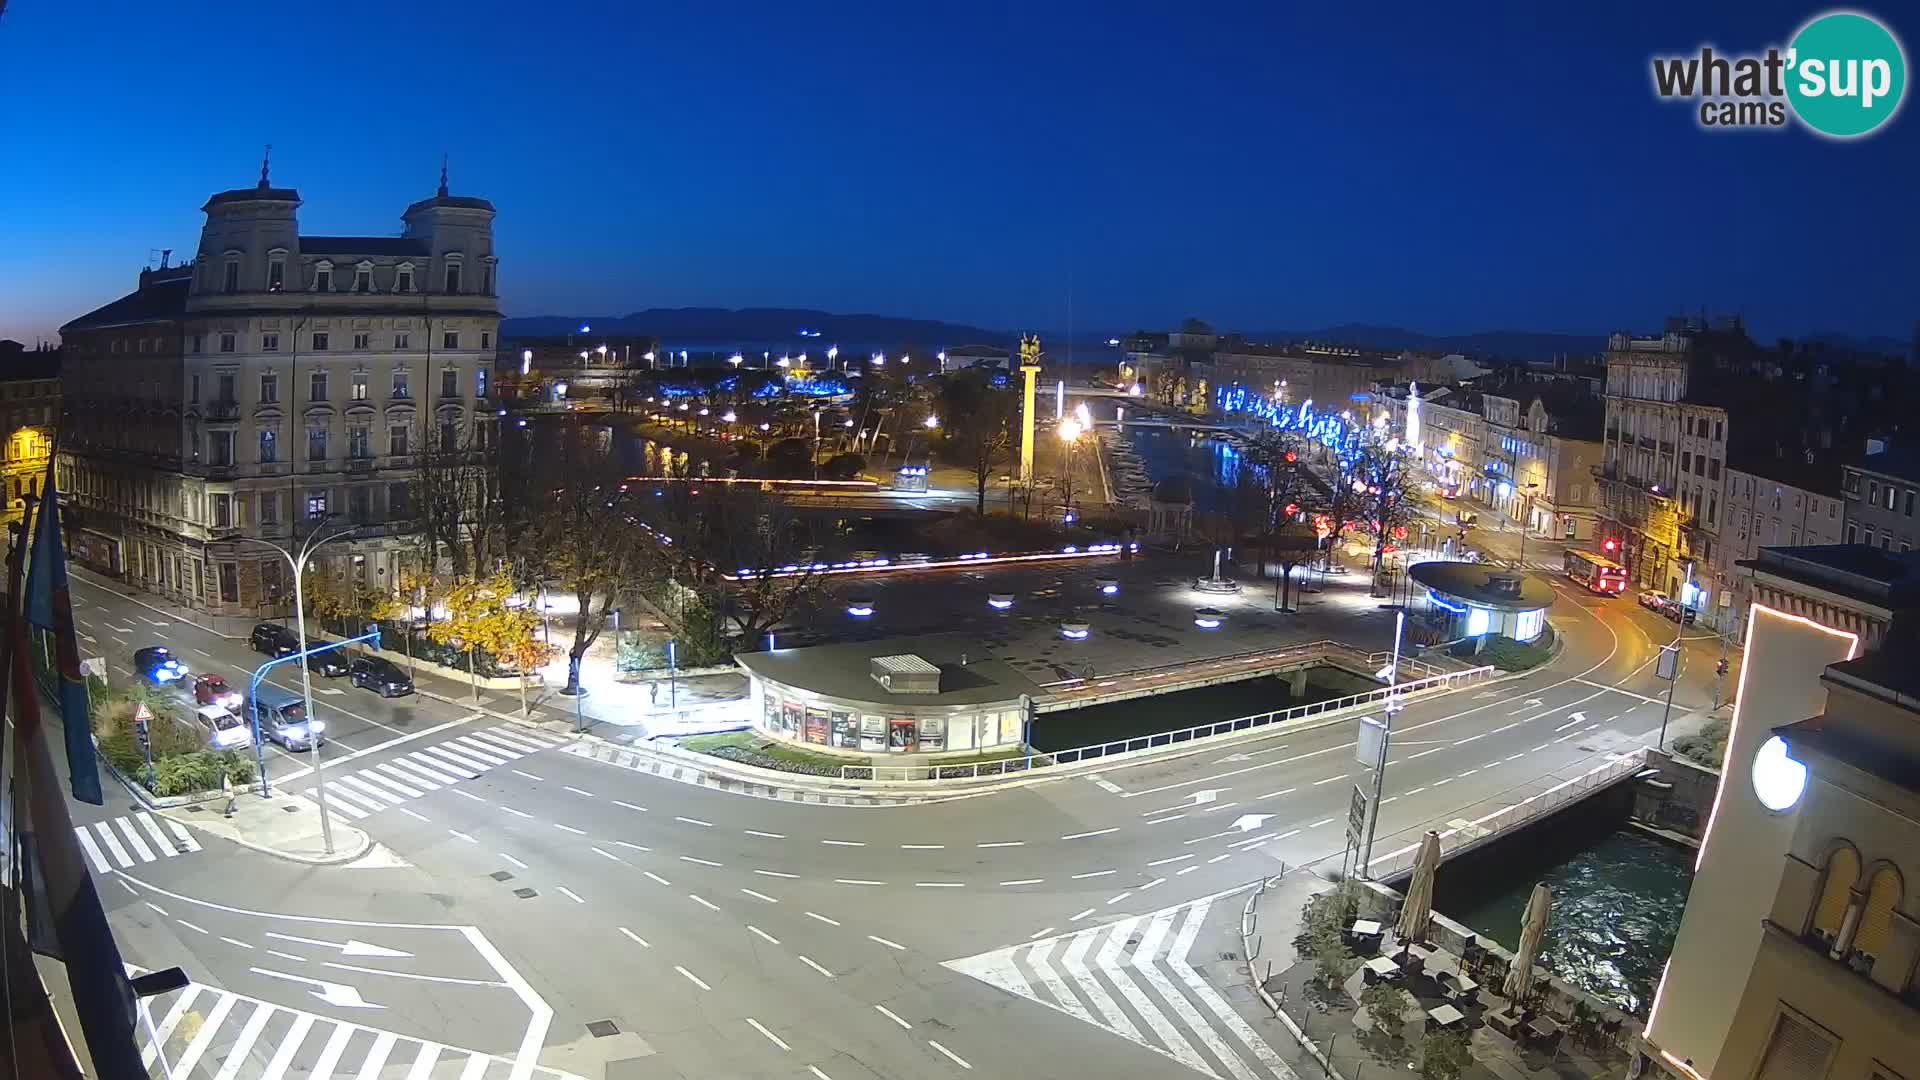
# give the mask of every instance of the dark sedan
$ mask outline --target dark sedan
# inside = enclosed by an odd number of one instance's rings
[[[299,651],[299,639],[295,633],[283,625],[263,622],[253,628],[249,640],[253,650],[272,657],[279,657],[293,654]]]
[[[306,665],[311,672],[326,677],[338,677],[346,675],[348,671],[348,656],[337,647],[337,643],[323,639],[309,638]]]
[[[353,686],[373,690],[385,697],[402,696],[414,692],[414,685],[408,673],[389,660],[379,657],[361,656],[353,659],[348,666],[348,676]]]

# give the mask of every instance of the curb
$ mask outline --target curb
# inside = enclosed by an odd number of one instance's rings
[[[158,813],[169,820],[192,826],[201,831],[263,854],[306,865],[331,865],[353,861],[365,855],[372,848],[373,840],[366,832],[342,823],[342,828],[358,836],[359,840],[349,851],[337,851],[331,855],[309,856],[282,850],[243,838],[236,827],[231,827],[232,836],[223,829],[210,828],[202,821],[184,816],[180,811],[217,801],[220,797],[218,793],[203,793],[197,796],[156,797],[129,779],[103,757],[96,756],[101,766],[131,794],[136,802],[146,811]],[[250,797],[248,793],[242,793],[240,798]],[[291,799],[301,797],[288,795],[283,797]]]
[[[171,814],[166,814],[169,820],[174,820],[186,825],[192,825],[220,838],[257,852],[298,864],[314,866],[338,865],[358,860],[370,851],[374,843],[370,834],[341,822],[339,831],[349,831],[359,839],[350,848],[337,850],[331,855],[307,855],[286,851],[246,839],[239,835],[226,835],[208,828],[205,823],[183,819]],[[300,798],[297,796],[284,796],[288,798]]]
[[[1253,936],[1254,908],[1267,886],[1280,879],[1275,877],[1263,881],[1260,888],[1251,895],[1243,909],[1241,925],[1242,956],[1247,957],[1246,963],[1248,979],[1260,999],[1288,1029],[1297,1042],[1306,1049],[1322,1067],[1327,1077],[1344,1080],[1322,1050],[1279,1005],[1254,973],[1250,941]]]

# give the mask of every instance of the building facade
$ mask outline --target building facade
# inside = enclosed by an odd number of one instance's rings
[[[1920,517],[1916,516],[1920,493],[1920,454],[1902,445],[1889,445],[1884,439],[1869,440],[1867,456],[1857,465],[1848,465],[1843,474],[1842,493],[1846,506],[1846,540],[1850,543],[1856,542],[1902,552],[1912,551],[1920,541]]]
[[[198,254],[188,265],[142,271],[137,290],[62,327],[68,355],[63,385],[74,427],[62,444],[62,490],[70,494],[75,556],[92,567],[196,609],[227,615],[277,614],[291,602],[286,560],[256,541],[285,545],[321,527],[355,528],[349,540],[327,545],[325,563],[361,590],[385,592],[419,549],[414,505],[421,458],[431,453],[476,458],[497,441],[493,380],[499,314],[490,202],[448,193],[444,169],[437,193],[405,208],[399,236],[310,236],[298,231],[299,193],[270,185],[264,165],[258,186],[218,193],[207,200]]]
[[[0,349],[0,426],[5,442],[0,444],[0,484],[4,484],[4,506],[0,508],[0,522],[22,521],[29,496],[36,496],[41,492],[62,408],[60,376],[61,353],[57,348],[14,352]]]
[[[1724,481],[1728,421],[1727,410],[1706,402],[1693,386],[1695,355],[1693,336],[1683,328],[1670,327],[1660,338],[1636,338],[1620,332],[1611,336],[1608,347],[1603,459],[1598,468],[1600,537],[1618,541],[1622,559],[1635,583],[1681,597],[1691,568],[1694,586],[1706,594],[1682,598],[1701,608],[1701,618],[1711,620],[1718,583],[1707,577],[1713,543],[1721,519],[1720,494]]]
[[[1837,494],[1839,467],[1831,455],[1803,449],[1791,457],[1745,461],[1728,465],[1723,494],[1724,524],[1711,561],[1715,577],[1729,584],[1716,600],[1723,633],[1737,637],[1746,622],[1747,611],[1754,598],[1754,578],[1738,569],[1738,561],[1757,559],[1760,549],[1843,544],[1844,504]]]

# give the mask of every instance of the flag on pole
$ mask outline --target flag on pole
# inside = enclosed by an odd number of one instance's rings
[[[64,739],[72,794],[76,800],[99,806],[104,801],[91,731],[91,708],[85,680],[82,672],[70,597],[53,461],[50,457],[41,500],[37,509],[35,534],[25,592],[27,623],[53,633],[56,686],[65,735]]]

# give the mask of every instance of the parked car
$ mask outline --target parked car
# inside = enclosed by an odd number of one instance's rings
[[[1670,604],[1663,614],[1683,625],[1691,625],[1696,621],[1697,609],[1675,602]]]
[[[196,676],[193,681],[193,690],[195,701],[199,706],[217,706],[230,710],[237,711],[242,703],[242,695],[230,687],[222,675],[209,673]]]
[[[407,672],[391,661],[382,657],[360,656],[353,659],[348,666],[348,677],[353,686],[373,690],[385,697],[402,696],[414,692],[413,682]]]
[[[339,677],[348,673],[348,656],[337,648],[327,648],[338,644],[325,639],[308,638],[308,654],[305,664],[312,673],[328,677]],[[322,649],[328,649],[323,652],[314,652]]]
[[[219,704],[201,706],[196,712],[196,721],[201,735],[210,749],[235,749],[252,745],[252,732],[246,721],[229,709]]]
[[[253,710],[263,737],[277,743],[290,750],[305,751],[317,744],[324,745],[326,741],[324,722],[310,718],[306,702],[298,695],[266,684],[258,686],[249,705]]]
[[[1674,604],[1671,597],[1662,591],[1658,590],[1645,590],[1638,594],[1638,601],[1641,606],[1664,615]]]
[[[297,653],[300,649],[298,635],[283,625],[263,622],[254,627],[249,639],[251,647],[256,651],[276,658]]]
[[[167,685],[185,678],[191,673],[186,664],[175,657],[166,647],[155,645],[136,650],[132,657],[134,670],[139,677],[156,685]]]

